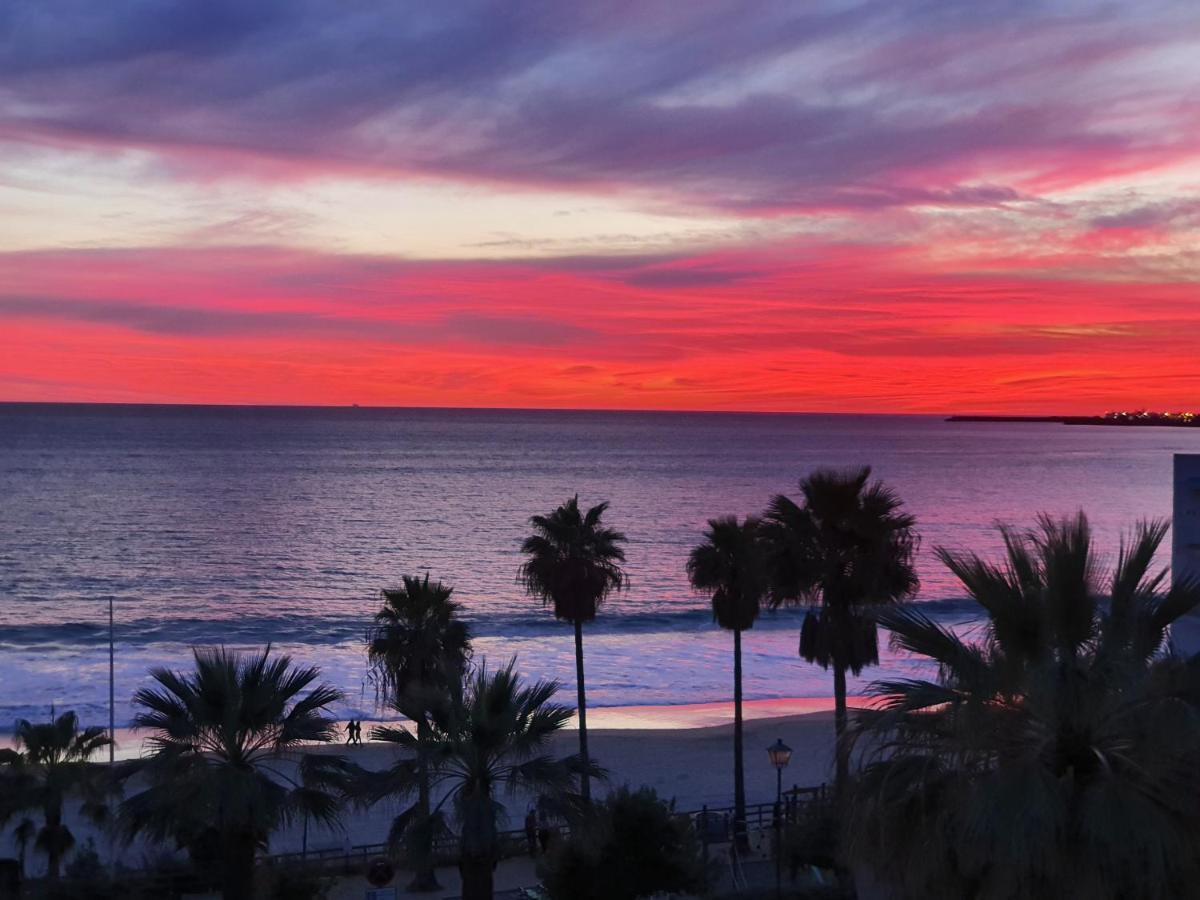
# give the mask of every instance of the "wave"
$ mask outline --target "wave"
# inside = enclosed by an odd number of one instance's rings
[[[232,645],[311,645],[324,646],[363,641],[368,623],[363,618],[342,616],[241,616],[234,618],[142,618],[117,622],[115,638],[118,643],[140,645],[163,644],[186,645],[222,643]],[[602,614],[586,627],[591,635],[614,635],[698,631],[716,629],[709,608],[692,609]],[[11,648],[100,646],[109,641],[108,626],[96,622],[0,624],[0,645]],[[504,638],[533,639],[560,635],[565,626],[547,613],[533,609],[525,613],[509,612],[465,616],[476,639]],[[976,618],[980,608],[967,599],[920,601],[917,605],[935,620]],[[762,630],[798,628],[804,609],[784,609],[763,613],[754,628]]]

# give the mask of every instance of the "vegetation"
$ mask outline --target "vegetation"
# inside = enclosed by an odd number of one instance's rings
[[[451,804],[460,832],[460,870],[463,881],[463,900],[491,900],[493,869],[499,858],[499,826],[504,814],[503,795],[539,796],[572,804],[574,781],[582,765],[578,758],[554,759],[547,753],[549,740],[571,719],[571,708],[551,702],[559,685],[550,681],[539,681],[529,686],[522,685],[512,663],[492,674],[484,664],[468,678],[461,688],[453,690],[448,703],[432,711],[430,739],[427,750],[433,787],[443,793],[438,805]],[[416,772],[410,761],[400,761],[375,782],[375,790],[402,795],[415,789]],[[416,752],[418,742],[411,732],[401,727],[380,728],[375,736]]]
[[[937,679],[885,681],[873,689],[882,706],[860,718],[858,739],[867,757],[846,832],[855,857],[912,898],[1088,897],[1104,900],[1193,896],[1200,873],[1200,715],[1200,658],[1180,661],[1165,650],[1168,626],[1200,605],[1200,584],[1178,580],[1167,590],[1165,573],[1151,564],[1168,526],[1143,522],[1122,545],[1112,572],[1104,573],[1085,516],[1059,521],[1043,518],[1031,532],[1003,531],[1008,558],[1000,565],[943,550],[938,553],[989,617],[979,643],[965,642],[913,608],[896,608],[880,616],[897,647],[937,662]]]
[[[217,868],[225,900],[247,900],[252,896],[256,852],[277,828],[301,815],[335,826],[351,772],[342,757],[301,753],[304,743],[329,741],[334,737],[333,722],[323,714],[341,695],[333,688],[317,682],[317,669],[294,666],[289,656],[271,656],[269,649],[246,657],[223,649],[194,651],[194,669],[190,674],[155,668],[150,674],[156,686],[139,690],[133,699],[141,710],[134,719],[137,728],[150,730],[151,755],[136,767],[151,785],[122,803],[121,820],[130,835],[142,834],[157,840],[171,839],[189,850],[195,860],[210,859]]]
[[[415,871],[410,890],[436,890],[439,886],[435,875],[433,849],[435,833],[445,825],[431,817],[428,753],[431,711],[445,700],[453,685],[460,684],[470,656],[470,636],[467,624],[457,617],[460,607],[451,598],[453,588],[425,579],[404,575],[401,589],[382,591],[383,607],[376,614],[367,638],[368,654],[375,682],[389,706],[416,724],[417,801],[395,818],[389,839],[396,845],[404,844]]]
[[[627,587],[627,577],[622,566],[625,556],[620,545],[627,540],[622,533],[604,526],[602,519],[609,503],[602,502],[582,513],[576,495],[546,516],[536,515],[529,520],[534,533],[524,540],[521,549],[526,559],[520,570],[520,578],[529,594],[552,606],[557,619],[568,621],[574,626],[581,771],[581,794],[585,803],[590,801],[589,766],[582,626],[595,618],[599,606],[610,594]]]
[[[40,826],[32,818],[23,818],[13,832],[19,847],[23,869],[25,848],[31,838],[36,851],[46,856],[48,878],[54,882],[60,877],[63,857],[75,844],[75,837],[63,820],[64,808],[69,799],[78,802],[83,816],[97,823],[105,821],[108,811],[108,796],[111,786],[105,769],[90,761],[96,752],[111,744],[105,730],[98,727],[80,728],[75,712],[66,712],[50,722],[34,724],[23,719],[17,722],[14,734],[15,749],[0,749],[0,822],[6,822],[16,815],[31,812],[40,816]]]
[[[619,789],[594,809],[594,814],[564,841],[555,846],[538,870],[551,900],[632,900],[662,893],[699,893],[706,887],[707,875],[702,845],[688,818],[675,815],[670,806],[659,799],[653,788]]]
[[[766,589],[758,535],[758,521],[750,516],[740,523],[735,516],[711,519],[704,541],[691,552],[687,565],[689,580],[694,588],[710,593],[714,619],[722,628],[732,631],[734,636],[734,789],[735,804],[734,829],[738,840],[744,844],[746,839],[745,817],[746,813],[743,744],[742,656],[741,632],[753,627]]]
[[[837,744],[835,785],[840,796],[849,776],[848,722],[846,672],[858,675],[863,668],[878,663],[877,631],[871,608],[894,603],[913,596],[919,585],[913,559],[918,543],[913,516],[905,512],[897,494],[879,481],[871,481],[871,469],[867,467],[849,471],[816,470],[801,481],[802,504],[778,494],[770,503],[762,526],[772,605],[796,603],[815,607],[804,617],[799,648],[802,659],[833,669]]]

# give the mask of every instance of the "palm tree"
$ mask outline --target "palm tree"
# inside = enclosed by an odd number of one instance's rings
[[[585,803],[590,802],[590,786],[587,773],[589,757],[587,743],[586,704],[582,626],[595,618],[599,606],[611,593],[626,588],[628,579],[622,565],[626,555],[619,545],[626,541],[625,535],[603,525],[602,519],[609,503],[602,502],[581,513],[577,494],[547,516],[536,515],[529,520],[534,533],[525,539],[520,550],[527,558],[520,570],[520,579],[529,594],[552,606],[557,619],[568,621],[574,626],[580,751],[583,767],[581,794]]]
[[[879,708],[865,712],[856,725],[866,764],[854,794],[848,833],[852,854],[913,897],[1003,900],[1027,897],[1152,898],[1194,896],[1200,865],[1200,659],[1183,660],[1169,656],[1166,639],[1170,624],[1200,606],[1200,583],[1184,579],[1165,590],[1166,571],[1155,571],[1152,562],[1168,526],[1163,522],[1141,523],[1122,545],[1111,575],[1100,565],[1085,516],[1056,521],[1045,517],[1028,533],[1003,530],[1008,559],[1000,565],[941,549],[940,557],[987,614],[983,632],[967,641],[910,607],[886,611],[880,618],[898,647],[938,663],[936,678],[886,681],[872,686]]]
[[[771,499],[762,529],[766,551],[772,606],[793,602],[818,608],[809,610],[802,626],[799,653],[803,659],[833,670],[837,744],[835,785],[839,796],[848,778],[846,671],[858,675],[864,667],[878,663],[877,631],[870,607],[895,603],[914,595],[920,584],[913,563],[918,541],[914,517],[904,511],[899,497],[879,480],[872,481],[869,466],[847,471],[816,470],[801,481],[802,505],[781,494]]]
[[[135,728],[150,730],[151,755],[134,769],[144,775],[150,786],[123,802],[120,817],[130,836],[144,834],[157,840],[172,838],[196,853],[200,847],[211,847],[219,870],[223,897],[229,900],[248,900],[252,896],[256,851],[268,843],[271,832],[303,815],[335,827],[350,772],[342,757],[301,753],[301,746],[334,739],[333,720],[324,714],[342,696],[337,689],[317,682],[319,669],[293,666],[290,656],[272,656],[269,647],[260,653],[241,655],[221,648],[193,650],[194,670],[187,673],[160,668],[150,671],[154,686],[139,690],[133,700],[141,710],[135,718]]]
[[[32,820],[22,819],[14,833],[21,847],[22,868],[25,844],[33,837],[35,849],[47,855],[47,878],[57,880],[60,874],[62,860],[74,845],[74,836],[63,820],[64,807],[71,796],[79,799],[81,812],[94,823],[101,823],[107,816],[106,792],[110,786],[108,769],[90,761],[95,753],[111,743],[104,728],[96,726],[81,729],[75,713],[69,711],[46,723],[17,722],[14,734],[15,749],[0,750],[0,822],[25,811],[41,812],[42,824],[34,833]]]
[[[454,589],[430,580],[428,573],[423,579],[404,575],[400,589],[382,591],[383,607],[377,612],[367,638],[373,676],[388,705],[417,724],[418,803],[398,816],[392,829],[394,842],[406,842],[417,870],[409,890],[429,891],[439,889],[433,863],[433,836],[438,824],[431,819],[428,767],[424,750],[430,735],[429,716],[431,708],[445,699],[451,685],[460,684],[470,657],[470,633],[467,624],[456,617],[461,607],[450,599]]]
[[[431,711],[428,751],[433,786],[442,796],[436,807],[451,803],[460,827],[460,869],[463,880],[463,900],[491,900],[493,868],[498,856],[498,830],[505,813],[500,792],[525,797],[544,797],[571,805],[573,783],[583,766],[578,756],[555,760],[547,753],[550,739],[572,718],[571,708],[551,702],[559,684],[544,680],[525,687],[514,670],[515,660],[493,674],[483,664],[467,679],[467,683],[452,690],[449,702]],[[370,800],[411,792],[418,774],[412,760],[402,760],[387,771],[367,779]],[[403,727],[375,728],[373,737],[417,752],[418,740]],[[594,776],[603,773],[589,766]]]
[[[687,563],[688,578],[694,588],[711,594],[714,620],[723,628],[734,631],[734,758],[735,834],[741,842],[745,842],[745,786],[744,782],[741,631],[753,628],[766,589],[758,532],[759,522],[753,517],[748,517],[741,523],[733,516],[710,519],[704,541],[692,550]]]

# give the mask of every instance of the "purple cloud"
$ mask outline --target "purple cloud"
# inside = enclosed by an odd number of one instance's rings
[[[903,2],[754,5],[728,0],[700,4],[611,2],[582,4],[550,2],[376,5],[289,0],[256,3],[117,0],[109,3],[12,0],[0,13],[0,137],[153,148],[179,174],[217,174],[252,159],[316,173],[339,167],[521,184],[598,187],[650,193],[663,202],[766,214],[798,209],[1000,205],[1022,199],[1021,187],[996,178],[1083,178],[1113,161],[1137,168],[1195,153],[1200,117],[1185,101],[1200,85],[1200,65],[1178,66],[1170,83],[1132,68],[1128,77],[1097,77],[1111,67],[1200,34],[1200,21],[1178,2],[1119,5]],[[1175,128],[1158,133],[1107,118],[1117,102],[1155,112],[1176,108]]]

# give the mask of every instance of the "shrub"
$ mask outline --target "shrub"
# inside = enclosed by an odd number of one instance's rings
[[[622,787],[594,809],[590,822],[573,829],[568,839],[558,842],[544,859],[538,871],[552,900],[631,900],[660,892],[700,892],[707,882],[702,847],[688,819],[679,816],[648,787],[633,791]]]

